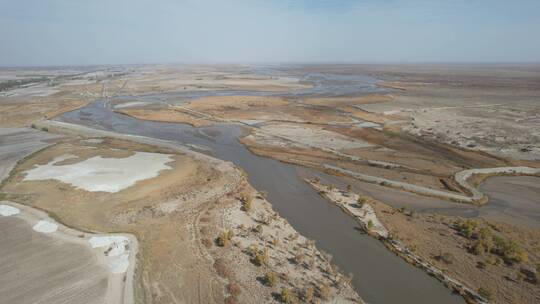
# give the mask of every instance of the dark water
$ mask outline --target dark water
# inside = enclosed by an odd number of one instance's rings
[[[465,303],[461,297],[453,294],[439,282],[422,271],[406,263],[389,251],[378,241],[360,232],[355,221],[336,206],[326,201],[304,182],[297,172],[299,168],[270,159],[254,155],[238,142],[237,138],[243,131],[240,126],[224,125],[196,128],[182,124],[142,121],[112,112],[103,102],[96,102],[84,108],[62,115],[58,120],[69,122],[121,133],[140,135],[206,147],[210,149],[210,154],[218,158],[233,162],[247,172],[250,182],[258,191],[268,191],[268,199],[279,214],[286,219],[303,235],[316,241],[317,247],[331,254],[334,262],[345,273],[354,274],[353,284],[360,295],[369,303],[403,303],[428,304]]]

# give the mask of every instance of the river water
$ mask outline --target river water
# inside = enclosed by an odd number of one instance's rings
[[[61,115],[58,120],[126,134],[133,134],[174,141],[184,144],[190,144],[207,148],[212,156],[235,163],[247,173],[250,182],[258,191],[268,191],[268,199],[279,214],[290,222],[295,229],[305,236],[316,241],[317,247],[331,254],[334,262],[346,274],[350,273],[354,275],[352,283],[360,295],[369,303],[403,303],[428,304],[465,303],[461,297],[451,292],[439,282],[422,271],[408,264],[385,248],[379,241],[362,233],[355,221],[336,206],[325,200],[303,181],[298,172],[298,167],[255,155],[238,142],[238,138],[244,131],[240,126],[223,124],[207,127],[195,128],[184,124],[143,121],[112,112],[105,101],[97,101],[83,108]]]

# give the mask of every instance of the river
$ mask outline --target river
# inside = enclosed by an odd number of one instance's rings
[[[298,167],[255,155],[238,142],[238,138],[244,131],[239,125],[221,124],[208,127],[195,128],[184,124],[143,121],[113,112],[105,101],[97,101],[83,108],[63,114],[58,120],[120,133],[141,135],[209,148],[209,155],[235,163],[247,173],[250,182],[258,191],[268,191],[268,199],[279,214],[290,222],[299,233],[316,241],[317,247],[331,254],[334,262],[344,273],[354,275],[352,283],[363,299],[370,303],[388,304],[393,303],[441,303],[465,303],[459,295],[454,294],[441,283],[415,267],[408,264],[385,248],[379,241],[361,232],[356,222],[336,206],[325,200],[303,181],[298,172]]]

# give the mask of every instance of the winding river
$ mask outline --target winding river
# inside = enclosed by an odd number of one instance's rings
[[[428,304],[465,303],[460,296],[452,293],[438,281],[417,268],[408,264],[385,248],[380,242],[371,237],[361,233],[357,223],[336,206],[326,201],[304,182],[298,171],[302,170],[305,174],[306,169],[255,155],[238,142],[238,138],[245,130],[238,125],[222,124],[207,127],[195,128],[184,124],[143,121],[113,112],[105,101],[96,101],[85,107],[62,115],[58,120],[120,133],[140,135],[203,147],[209,150],[205,152],[215,157],[232,162],[246,171],[250,182],[258,191],[268,191],[268,199],[279,214],[286,219],[303,235],[316,241],[317,247],[331,254],[334,262],[344,273],[354,274],[352,284],[367,303],[407,303]]]

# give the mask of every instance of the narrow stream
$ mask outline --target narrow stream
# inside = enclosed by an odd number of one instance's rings
[[[126,134],[133,134],[174,141],[185,144],[191,144],[208,148],[215,157],[232,162],[247,172],[250,182],[258,191],[268,191],[268,199],[279,214],[286,219],[303,235],[316,241],[317,247],[331,254],[334,262],[345,274],[353,273],[353,285],[360,295],[369,303],[403,303],[428,304],[465,303],[461,297],[452,293],[439,282],[422,271],[408,264],[385,248],[380,242],[360,232],[357,223],[337,207],[321,197],[299,177],[297,167],[253,154],[237,141],[243,131],[240,126],[220,124],[208,127],[196,128],[184,124],[143,121],[112,112],[103,101],[97,101],[83,108],[62,115],[58,120]]]

